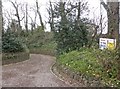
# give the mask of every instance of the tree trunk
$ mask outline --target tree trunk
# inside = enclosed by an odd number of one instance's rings
[[[27,3],[26,6],[26,19],[25,26],[27,33],[28,31],[28,12]]]
[[[108,2],[108,4],[110,8],[111,11],[108,12],[108,36],[109,38],[113,38],[116,39],[116,43],[117,41],[116,45],[118,46],[119,42],[119,3],[117,2]]]
[[[119,4],[118,0],[114,0],[114,2],[109,2],[109,0],[107,0],[107,6],[104,2],[103,0],[101,3],[103,5],[107,12],[108,22],[108,31],[107,36],[108,38],[112,38],[116,39],[116,47],[117,45],[116,49],[119,45]]]
[[[81,7],[80,9],[81,5],[81,2],[79,2],[78,5],[78,11],[77,20],[79,24],[80,18],[81,13],[80,15],[81,9]]]
[[[52,5],[50,1],[50,13],[51,11],[50,23],[51,31],[54,31],[54,15]]]
[[[2,31],[3,31],[2,1],[0,0],[0,41],[1,41],[2,39],[1,39],[2,38]],[[0,42],[1,43],[1,42]],[[1,45],[1,44],[0,45]]]
[[[39,16],[39,18],[42,30],[44,30],[44,24],[43,23],[41,14],[39,10],[38,1],[36,0],[36,4],[37,12]]]
[[[64,2],[61,0],[60,5],[60,9],[59,7],[60,10],[61,22],[63,25],[66,25],[67,21],[65,10],[65,2]]]
[[[0,0],[0,50],[1,48],[0,53],[0,60],[1,58],[0,63],[0,72],[1,70],[0,74],[0,78],[1,82],[0,83],[0,87],[2,87],[2,76],[1,78],[2,74],[2,36],[3,26],[3,22],[2,9],[2,0]]]
[[[2,33],[3,27],[3,23],[2,10],[2,1],[0,0],[0,48],[1,46],[2,41],[1,43],[2,37]],[[1,52],[0,51],[0,53],[1,53]]]

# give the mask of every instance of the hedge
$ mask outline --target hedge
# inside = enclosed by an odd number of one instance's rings
[[[2,53],[2,65],[11,64],[11,63],[15,63],[23,61],[28,60],[30,56],[29,52],[21,52],[17,53]]]

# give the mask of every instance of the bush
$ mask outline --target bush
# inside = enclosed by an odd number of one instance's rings
[[[80,26],[76,26],[78,25],[74,22],[72,26],[72,24],[67,24],[71,26],[67,27],[63,27],[62,25],[59,29],[60,31],[55,33],[55,37],[57,44],[57,50],[58,54],[63,54],[65,52],[69,52],[74,50],[78,50],[82,47],[86,46],[88,42],[87,35],[87,29],[86,31],[87,28],[84,23],[81,22]]]
[[[13,52],[13,53],[18,52],[23,52],[24,50],[24,48],[22,44],[15,33],[9,32],[5,32],[7,33],[2,34],[2,50],[4,53],[8,53]]]
[[[57,61],[63,65],[77,72],[79,72],[86,75],[90,77],[95,77],[95,78],[100,80],[102,84],[104,84],[106,86],[116,86],[120,87],[120,80],[116,77],[120,74],[118,73],[119,69],[119,64],[117,60],[118,60],[118,57],[116,53],[117,52],[105,50],[101,51],[102,50],[94,49],[83,48],[79,51],[74,51],[67,53],[64,54],[58,57]]]

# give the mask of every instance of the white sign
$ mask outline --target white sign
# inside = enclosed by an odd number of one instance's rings
[[[104,49],[114,50],[116,46],[116,39],[103,38],[100,38],[99,41],[99,48],[103,50]]]
[[[102,50],[107,48],[107,39],[105,38],[100,38],[99,41],[99,48],[102,49]]]

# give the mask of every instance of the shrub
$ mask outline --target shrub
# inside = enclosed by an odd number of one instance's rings
[[[7,33],[2,34],[2,51],[5,53],[10,53],[11,52],[15,53],[16,52],[20,52],[24,51],[24,48],[22,44],[15,33],[9,32],[5,32]]]
[[[80,26],[77,26],[77,25],[74,21],[73,25],[69,24],[67,25],[71,25],[69,27],[65,27],[61,26],[59,29],[60,31],[59,32],[55,32],[55,38],[57,45],[57,50],[58,54],[63,54],[65,52],[69,52],[74,50],[78,50],[82,47],[86,46],[88,42],[87,35],[87,29],[86,31],[87,27],[85,26],[86,25],[81,22]]]

